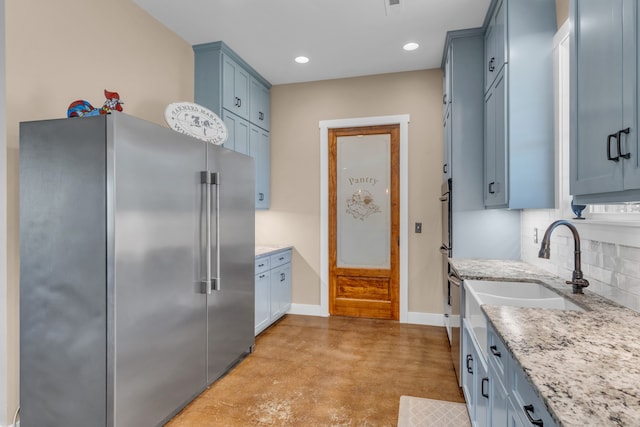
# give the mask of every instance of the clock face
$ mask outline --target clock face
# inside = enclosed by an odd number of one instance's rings
[[[217,115],[207,108],[197,104],[188,102],[179,102],[170,104],[166,107],[164,115],[167,123],[173,130],[217,145],[223,144],[228,137],[228,132],[225,124]]]

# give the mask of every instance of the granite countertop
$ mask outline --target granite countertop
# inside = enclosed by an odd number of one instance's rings
[[[565,284],[566,279],[555,276],[527,263],[518,261],[450,259],[451,265],[460,278],[505,281],[535,281],[557,291],[584,308],[585,312],[486,305],[481,306],[489,320],[526,373],[550,412],[560,426],[640,426],[640,314],[617,304],[586,289],[583,295],[572,294],[570,285]]]
[[[274,253],[289,249],[293,248],[292,247],[291,245],[256,245],[255,248],[255,255],[256,257],[260,256]]]

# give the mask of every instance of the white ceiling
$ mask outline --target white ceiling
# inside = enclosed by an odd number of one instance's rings
[[[445,36],[448,30],[480,27],[491,0],[401,0],[398,6],[388,6],[388,0],[132,0],[192,45],[222,40],[272,84],[281,84],[435,68],[440,67]],[[403,51],[402,46],[409,41],[419,42],[420,48],[412,52]],[[293,58],[300,55],[308,56],[312,61],[302,65],[294,63]]]

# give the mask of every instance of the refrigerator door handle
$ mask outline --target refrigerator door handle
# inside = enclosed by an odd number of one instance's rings
[[[220,174],[215,172],[211,174],[212,180],[212,186],[215,186],[216,190],[215,221],[215,231],[216,235],[215,239],[216,263],[216,276],[211,278],[212,282],[212,289],[216,291],[221,291],[220,264],[221,266],[220,259],[220,192],[219,186],[220,184]]]
[[[201,177],[201,182],[205,187],[205,207],[206,211],[205,232],[206,239],[205,246],[206,246],[205,253],[205,261],[206,269],[204,281],[201,281],[201,292],[204,294],[211,294],[212,290],[211,257],[211,215],[212,211],[211,206],[211,174],[207,171],[203,171],[200,173]]]

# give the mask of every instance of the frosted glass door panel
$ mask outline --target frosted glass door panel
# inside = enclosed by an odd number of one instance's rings
[[[390,268],[390,176],[390,134],[347,136],[337,136],[337,266],[351,268]]]

